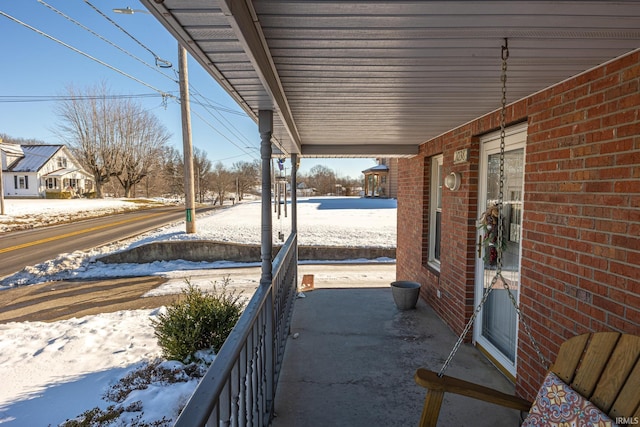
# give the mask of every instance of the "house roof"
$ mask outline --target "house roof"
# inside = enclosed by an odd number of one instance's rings
[[[21,156],[24,154],[22,149],[20,145],[19,144],[9,143],[3,143],[1,139],[0,142],[0,151],[1,151],[9,155],[16,156]]]
[[[500,108],[502,47],[508,39],[507,103],[514,102],[637,49],[640,45],[640,1],[472,1],[285,0],[140,0],[148,9],[255,121],[261,108],[274,110],[274,142],[285,154],[296,153],[304,157],[366,157],[414,155],[420,144],[461,125]]]
[[[24,154],[25,155],[12,165],[8,165],[7,171],[16,172],[38,172],[63,146],[61,145],[22,145],[21,147]]]
[[[82,169],[74,168],[62,168],[43,175],[43,177],[57,177],[61,178],[74,173],[80,173],[84,175],[86,175],[86,171],[85,173]]]
[[[378,164],[380,165],[377,165],[362,171],[362,173],[367,174],[365,173],[371,172],[386,171],[384,172],[389,171],[389,167],[388,166],[383,164]]]

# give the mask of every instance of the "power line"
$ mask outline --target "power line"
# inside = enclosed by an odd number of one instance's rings
[[[146,62],[140,58],[136,56],[114,43],[87,27],[83,24],[67,15],[61,11],[41,0],[36,0],[41,4],[61,16],[95,36],[132,58],[158,73],[173,81],[174,81],[171,76],[164,73],[157,68]],[[156,59],[158,57],[152,52],[152,53]]]
[[[134,55],[87,27],[81,23],[65,14],[42,0],[36,0],[40,3],[75,24],[112,46],[146,66],[152,69],[177,84],[177,80],[166,74]],[[111,23],[126,34],[149,52],[156,58],[158,57],[151,49],[144,45],[94,6],[86,0],[85,2],[92,8]],[[223,108],[199,102],[195,103],[204,107],[209,106],[217,110],[227,112],[231,114],[244,115],[244,113],[228,108]],[[21,102],[16,100],[6,101],[4,102]],[[192,90],[196,90],[192,85]],[[21,101],[25,103],[30,101]]]
[[[221,132],[212,125],[199,114],[196,112],[192,111],[193,115],[194,114],[199,118],[206,124],[214,131],[220,135],[247,155],[255,159],[259,159],[253,153],[245,151],[245,148],[239,145],[233,141],[227,136]]]
[[[172,98],[180,101],[177,96],[159,89],[93,56],[54,37],[0,10],[1,15],[67,48],[155,91],[158,95],[151,94],[133,95],[112,95],[107,97],[113,99],[142,98],[156,96],[161,96],[165,103],[167,98]],[[212,102],[200,94],[194,87],[190,85],[197,95],[208,102],[201,101],[196,104],[201,106],[235,137],[251,143],[233,124],[220,114],[225,121],[238,132],[240,137],[220,121],[208,108],[221,112],[225,112],[238,115],[245,114],[228,108],[222,108],[212,105]],[[0,96],[0,102],[45,102],[63,100],[92,99],[92,97],[46,96]],[[158,58],[156,54],[94,6],[89,1],[84,0],[89,6],[154,56],[156,62],[169,63]],[[37,1],[70,21],[86,30],[130,56],[135,57],[78,22],[40,0]],[[213,130],[250,157],[257,158],[253,153],[246,152],[244,147],[236,143],[197,113],[194,113]],[[175,82],[171,77],[161,73],[164,76]]]
[[[219,105],[213,105],[215,102],[201,95],[200,96],[204,101],[193,101],[191,102],[204,107],[209,107],[217,111],[235,115],[238,116],[242,116],[246,117],[247,115],[245,112],[233,109],[225,106],[221,104],[217,103]],[[191,90],[195,90],[192,86]]]
[[[92,4],[87,0],[84,0],[86,4],[103,17],[109,22],[128,36],[143,48],[153,55],[156,62],[156,65],[162,68],[172,68],[172,64],[168,61],[164,60],[160,58],[150,49],[123,28],[110,18]]]
[[[0,95],[0,103],[18,103],[41,102],[51,102],[77,100],[108,99],[128,99],[165,98],[165,95],[156,93],[151,93],[147,94],[129,94],[107,95],[76,95],[72,96],[68,95],[29,95],[25,96],[19,95]]]
[[[237,155],[224,158],[220,159],[214,159],[210,161],[212,162],[220,162],[233,159],[242,157],[246,157],[246,154],[239,154],[241,155]],[[259,160],[259,159],[254,157],[255,160]]]
[[[141,80],[117,68],[70,45],[38,29],[0,10],[0,15],[4,16],[9,19],[59,44],[96,62],[116,72],[141,84],[167,97],[173,96],[165,92],[160,90]]]
[[[215,119],[228,131],[240,140],[243,139],[246,143],[251,144],[252,142],[242,134],[242,132],[238,129],[228,120],[217,111],[218,116],[214,115],[204,104],[199,104]],[[220,120],[223,119],[230,125],[228,126]],[[196,92],[196,98],[200,94]]]

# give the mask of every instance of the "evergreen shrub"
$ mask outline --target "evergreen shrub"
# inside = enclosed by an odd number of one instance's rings
[[[183,292],[182,298],[167,308],[166,312],[159,315],[157,319],[152,321],[159,344],[166,359],[180,361],[187,363],[193,360],[196,352],[200,350],[212,349],[216,354],[220,349],[241,315],[243,308],[240,295],[236,292],[226,289],[230,278],[226,277],[221,288],[214,286],[214,291],[210,294],[204,292],[187,281],[188,287]]]

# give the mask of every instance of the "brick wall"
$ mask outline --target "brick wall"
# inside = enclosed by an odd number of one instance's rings
[[[528,121],[522,237],[521,306],[546,357],[553,360],[560,343],[569,337],[588,331],[615,330],[640,335],[640,54],[633,53],[508,106],[508,122]],[[492,113],[424,144],[417,157],[401,160],[398,212],[398,277],[423,283],[422,295],[455,332],[459,334],[473,307],[475,248],[478,182],[479,136],[498,127],[499,114]],[[455,192],[443,191],[443,259],[439,274],[425,266],[428,230],[430,156],[443,153],[445,172],[458,171],[463,177],[461,189]],[[517,390],[519,394],[532,399],[542,379],[543,371],[521,327],[519,341]],[[453,166],[453,151],[470,148],[470,162]],[[441,299],[435,296],[439,288]]]

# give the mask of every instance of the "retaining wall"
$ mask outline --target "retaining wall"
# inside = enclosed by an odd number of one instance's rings
[[[160,260],[181,260],[199,262],[229,261],[236,262],[260,262],[260,246],[225,242],[195,241],[180,241],[154,242],[99,258],[99,261],[106,263],[149,263]],[[309,246],[298,246],[298,257],[300,261],[325,260],[333,261],[340,260],[389,258],[396,259],[396,248]],[[274,246],[272,256],[276,255],[281,246]]]

